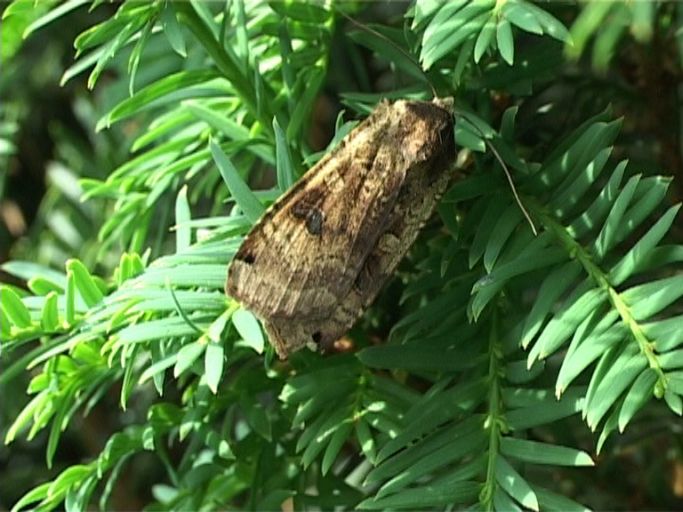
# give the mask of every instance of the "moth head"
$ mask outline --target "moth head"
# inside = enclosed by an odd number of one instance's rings
[[[442,97],[444,98],[435,97],[432,101],[433,104],[442,109],[446,111],[453,116],[454,110],[454,97]]]
[[[415,162],[424,161],[441,152],[438,148],[442,148],[452,144],[453,128],[452,98],[438,98],[430,102],[410,100],[401,102],[399,114],[399,120],[400,148],[406,160]]]

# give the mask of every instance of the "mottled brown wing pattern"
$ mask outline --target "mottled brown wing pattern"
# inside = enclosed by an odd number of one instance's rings
[[[304,183],[275,204],[248,236],[235,257],[228,280],[228,292],[258,314],[279,317],[331,314],[337,302],[348,290],[349,282],[358,271],[365,257],[374,244],[377,235],[375,226],[380,219],[384,218],[395,201],[403,176],[402,154],[390,151],[386,145],[372,146],[366,140],[378,132],[391,132],[392,128],[383,116],[373,116],[364,128],[354,133],[339,151],[310,170],[302,179]],[[358,202],[365,204],[363,209],[351,207]],[[392,183],[391,188],[382,187],[382,183]],[[351,205],[347,210],[339,205]]]
[[[233,260],[226,287],[227,293],[240,301],[264,321],[271,340],[281,357],[311,342],[328,345],[344,334],[372,301],[416,237],[422,224],[428,219],[449,178],[447,170],[454,157],[452,114],[438,100],[434,102],[402,101],[381,104],[370,117],[347,136],[336,150],[306,173],[296,185],[270,208],[249,234]]]

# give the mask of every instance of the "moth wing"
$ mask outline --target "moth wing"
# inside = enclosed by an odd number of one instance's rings
[[[236,254],[229,272],[227,293],[263,317],[318,316],[332,313],[340,300],[348,293],[366,258],[380,236],[382,223],[394,206],[405,175],[403,155],[388,144],[370,145],[351,139],[343,152],[334,153],[317,164],[287,193],[272,206],[249,234]],[[353,207],[361,203],[365,208]]]
[[[433,172],[415,172],[412,179],[408,178],[401,189],[394,208],[388,218],[384,230],[371,251],[365,259],[352,287],[336,307],[332,314],[316,317],[311,317],[302,322],[287,318],[270,318],[264,323],[272,344],[281,358],[285,358],[291,353],[313,342],[324,349],[329,349],[356,321],[375,298],[379,291],[391,275],[414,241],[423,225],[429,218],[452,177],[449,168],[454,156],[454,146],[445,143],[433,164]],[[452,141],[452,134],[447,133],[444,139]]]

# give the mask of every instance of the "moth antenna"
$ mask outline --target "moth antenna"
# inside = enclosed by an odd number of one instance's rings
[[[431,90],[434,98],[438,97],[437,91],[429,80],[426,74],[419,64],[419,63],[414,60],[413,56],[389,38],[383,34],[360,22],[359,22],[340,10],[339,13],[340,14],[349,21],[363,30],[372,34],[391,45],[407,58],[412,63],[413,63],[420,73],[425,79]]]
[[[484,137],[483,139],[488,148],[489,148],[503,169],[511,189],[516,202],[530,226],[534,236],[538,236],[538,232],[532,219],[528,211],[523,204],[520,198],[508,167],[502,158],[493,144],[491,143]]]

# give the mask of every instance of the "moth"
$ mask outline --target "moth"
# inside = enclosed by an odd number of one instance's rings
[[[415,240],[421,228],[430,216],[452,177],[451,167],[455,159],[454,126],[451,97],[431,101],[403,100],[381,102],[369,116],[349,133],[332,152],[325,156],[267,210],[247,235],[230,264],[225,291],[260,318],[277,353],[282,359],[305,346],[328,348],[348,330],[370,305]]]

